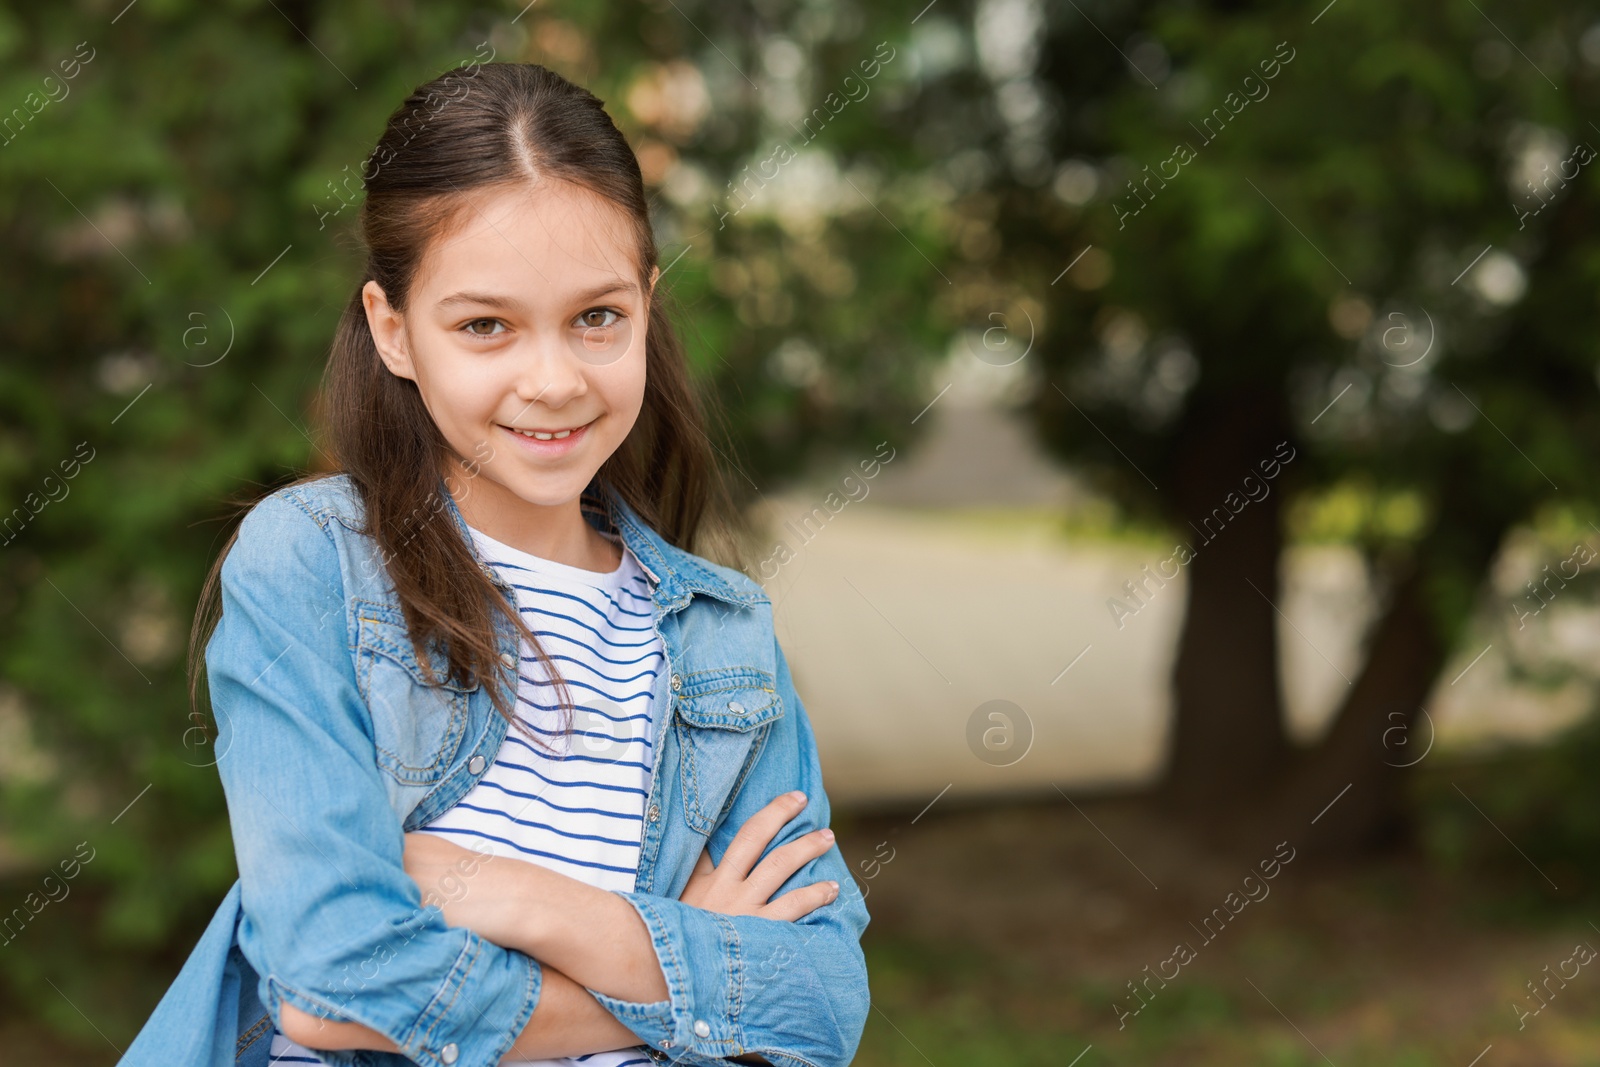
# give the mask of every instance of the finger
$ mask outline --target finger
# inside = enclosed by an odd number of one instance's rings
[[[832,902],[837,898],[838,892],[833,882],[825,881],[798,888],[782,895],[760,909],[756,914],[765,917],[789,921],[796,921],[820,907]]]
[[[744,879],[766,848],[783,826],[804,810],[807,801],[789,792],[774,799],[750,817],[735,835],[718,866],[719,871]]]
[[[705,896],[713,882],[715,874],[715,866],[710,858],[709,847],[701,853],[679,898],[683,903],[704,907]]]
[[[832,832],[825,827],[773,849],[751,872],[746,881],[746,888],[758,896],[759,901],[767,901],[793,875],[812,860],[826,853],[834,844]]]

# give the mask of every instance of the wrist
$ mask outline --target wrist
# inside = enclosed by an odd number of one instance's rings
[[[487,867],[489,875],[480,886],[492,902],[487,924],[495,933],[483,935],[503,947],[514,949],[562,972],[590,990],[625,1000],[653,1003],[667,997],[668,988],[645,923],[625,897],[536,864],[519,860],[498,860]]]

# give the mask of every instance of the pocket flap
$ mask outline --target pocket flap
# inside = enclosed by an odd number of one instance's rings
[[[359,648],[384,656],[404,668],[418,685],[433,685],[459,692],[471,692],[479,688],[476,680],[470,685],[461,685],[447,680],[448,660],[441,642],[435,641],[432,663],[438,677],[431,683],[416,655],[401,610],[361,600],[357,605],[358,625],[357,643]]]
[[[698,672],[684,676],[681,688],[674,694],[677,718],[689,726],[743,731],[752,729],[779,717],[784,710],[776,692],[775,679],[771,673],[752,667],[737,667]]]

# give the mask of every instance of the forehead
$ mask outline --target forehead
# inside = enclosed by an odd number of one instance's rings
[[[463,192],[455,217],[424,253],[412,291],[419,296],[458,289],[517,293],[535,304],[559,302],[564,295],[586,291],[617,278],[637,283],[640,273],[634,229],[626,213],[611,201],[581,186],[546,178],[536,183]]]

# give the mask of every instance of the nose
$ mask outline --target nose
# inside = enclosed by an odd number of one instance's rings
[[[582,361],[576,358],[561,337],[542,335],[529,340],[525,350],[517,353],[515,394],[530,405],[536,401],[546,407],[559,409],[571,400],[584,394],[588,389]]]

